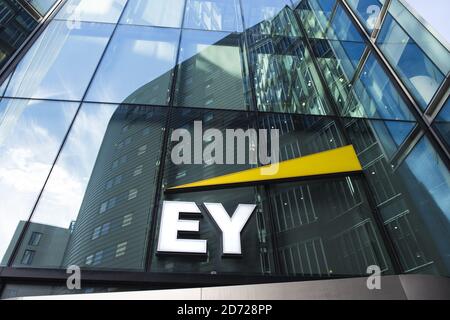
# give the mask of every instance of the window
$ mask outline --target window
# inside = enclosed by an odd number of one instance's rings
[[[122,175],[118,175],[120,176],[116,176],[114,180],[114,185],[119,185],[122,181]]]
[[[99,213],[104,213],[108,208],[108,202],[103,202],[100,207]]]
[[[28,0],[28,1],[42,16],[46,16],[45,15],[57,1],[55,0]]]
[[[124,243],[121,243],[117,245],[116,254],[115,256],[116,258],[121,256],[125,255],[127,246],[127,242],[122,242]]]
[[[123,217],[122,227],[127,227],[125,226],[131,225],[133,217],[133,214],[128,214]]]
[[[335,57],[343,71],[348,81],[352,78],[361,58],[366,46],[364,41],[354,24],[341,5],[338,5],[336,12],[331,23],[331,27],[327,31],[326,38],[330,40],[331,51],[333,50]]]
[[[242,2],[244,19],[245,21],[245,28],[247,29],[256,25],[262,22],[262,21],[269,20],[275,17],[286,5],[290,4],[290,0],[243,0]]]
[[[26,265],[31,265],[33,261],[35,255],[35,251],[31,250],[25,250],[25,251],[22,258],[21,263],[21,264]]]
[[[352,116],[384,119],[401,120],[414,120],[413,116],[410,112],[408,107],[394,85],[373,54],[371,54],[362,69],[361,74],[353,89],[358,96],[359,100],[358,108],[352,109]]]
[[[142,174],[143,170],[143,165],[140,165],[136,167],[133,173],[133,176],[137,176],[141,174]]]
[[[184,28],[221,31],[242,31],[242,23],[239,0],[187,0],[184,23]]]
[[[146,0],[129,0],[127,7],[120,23],[127,24],[155,26],[180,28],[181,23],[184,6],[184,0],[166,0],[162,1]]]
[[[12,76],[12,72],[3,82],[0,87],[0,95],[3,96],[9,82]],[[0,67],[2,63],[1,57],[0,60]]]
[[[381,11],[382,5],[379,0],[348,0],[348,2],[364,25],[368,32],[372,32],[375,27],[378,18]]]
[[[147,145],[142,145],[144,146],[139,147],[138,151],[138,155],[141,155],[145,153],[147,149]]]
[[[399,1],[392,1],[389,10],[378,37],[377,43],[391,65],[414,96],[422,109],[425,110],[450,69],[450,52],[431,34],[424,27]]]
[[[115,23],[117,22],[126,3],[126,0],[94,0],[96,1],[88,0],[69,0],[56,16],[56,19],[63,19],[79,21],[86,21],[110,23]]]
[[[174,29],[130,26],[123,25],[118,27],[96,74],[87,96],[88,100],[93,101],[123,103],[167,105],[167,93],[170,86],[171,76],[175,63],[179,31]],[[152,91],[154,85],[162,86],[160,90]],[[149,102],[154,99],[154,103]]]
[[[106,222],[108,223],[103,224],[101,232],[102,237],[103,236],[109,233],[110,229],[111,222],[110,224],[110,222]]]
[[[113,25],[86,23],[81,22],[79,28],[70,28],[65,21],[52,21],[19,64],[16,69],[8,86],[6,95],[13,97],[72,100],[81,101],[94,71],[104,50],[113,29]]]
[[[108,202],[108,209],[109,209],[113,208],[116,204],[117,197],[116,199],[116,197],[111,198]]]
[[[429,259],[435,262],[436,266],[442,264],[441,270],[444,274],[448,274],[448,267],[443,267],[448,261],[450,253],[450,244],[448,240],[448,233],[450,229],[450,173],[444,162],[436,152],[427,137],[425,135],[416,145],[398,169],[398,174],[401,176],[404,187],[403,193],[409,194],[408,199],[411,210],[410,214],[417,217],[410,221],[412,227],[415,232],[416,237],[424,239],[433,239],[433,242],[419,241],[420,247],[413,251],[412,259],[421,265],[424,265],[417,260]],[[407,258],[411,248],[416,245],[412,238],[406,249],[400,251]],[[416,267],[416,264],[405,259],[403,263],[405,270]],[[402,249],[404,244],[398,244]]]
[[[144,136],[145,136],[149,135],[151,130],[150,129],[148,126],[147,128],[143,129],[142,134]]]
[[[246,108],[246,103],[244,91],[244,77],[242,69],[241,44],[242,38],[236,34],[221,32],[193,30],[184,30],[182,34],[179,68],[176,87],[175,106],[213,108],[243,110]],[[187,86],[186,82],[188,79],[192,79],[192,84]],[[206,82],[211,85],[205,93]],[[214,101],[210,101],[210,96],[214,96]]]
[[[113,180],[109,180],[108,182],[107,180],[106,186],[107,191],[108,190],[112,188],[113,184]]]
[[[440,112],[436,118],[436,120],[433,125],[447,144],[447,145],[450,150],[450,98],[445,104]]]
[[[7,252],[8,246],[15,242],[14,234],[20,221],[26,221],[30,214],[30,210],[49,173],[60,146],[78,107],[79,103],[72,103],[19,99],[10,99],[2,98],[0,104],[0,208],[1,239],[0,244],[0,265],[6,263],[2,256]],[[24,244],[28,243],[31,231],[24,240]],[[20,264],[21,252],[16,259],[16,263]],[[66,221],[64,228],[69,225],[70,221]],[[29,230],[43,230],[39,228]]]
[[[28,245],[33,246],[38,246],[42,237],[42,233],[37,232],[33,232],[30,238]]]
[[[112,223],[108,222],[106,223],[105,223],[101,226],[96,227],[93,232],[92,240],[94,240],[109,233],[111,225],[111,224]]]
[[[114,178],[107,181],[106,184],[106,189],[108,190],[115,186],[119,185],[122,181],[122,175],[119,175]]]
[[[158,133],[148,146],[144,161],[150,165],[145,172],[146,180],[153,181],[158,174],[158,168],[155,164],[160,157],[161,133],[166,121],[167,108],[159,107],[139,107],[124,105],[86,103],[82,105],[58,160],[46,186],[49,187],[40,199],[24,242],[26,246],[33,231],[40,231],[44,234],[38,247],[23,248],[16,257],[15,264],[20,265],[24,250],[38,248],[32,266],[42,268],[60,269],[64,267],[62,260],[69,265],[86,265],[86,257],[92,254],[90,266],[94,266],[95,253],[103,249],[100,266],[118,269],[142,270],[147,243],[145,239],[149,225],[153,223],[148,214],[152,207],[152,201],[138,202],[143,193],[135,180],[140,180],[145,174],[133,178],[133,171],[144,162],[138,162],[137,151],[138,147],[147,143],[141,136],[141,130],[149,126]],[[41,101],[33,101],[32,108],[35,116],[29,114],[23,99],[18,107],[12,108],[3,99],[0,103],[0,120],[4,115],[5,105],[15,121],[23,116],[26,120],[20,131],[12,130],[12,135],[0,144],[0,170],[11,167],[14,172],[0,172],[0,206],[9,205],[4,208],[16,208],[17,204],[28,197],[13,188],[17,183],[16,171],[30,183],[38,183],[41,189],[45,179],[40,182],[39,175],[47,176],[55,155],[52,151],[54,144],[57,149],[67,131],[66,120],[70,123],[79,104],[75,104],[74,110],[58,103],[46,102],[43,109]],[[6,252],[8,247],[15,242],[14,234],[21,219],[26,221],[26,215],[19,215],[15,221],[8,216],[4,220],[2,216],[4,210],[0,210],[0,224],[11,232],[0,232],[4,240],[0,242],[0,252]],[[129,162],[113,171],[111,167],[112,162],[123,155],[118,155],[113,142],[124,141],[133,134],[133,140],[130,145]],[[107,264],[114,261],[117,244],[129,238],[123,238],[126,234],[130,236],[137,241],[139,245],[128,251],[125,259],[114,264]],[[61,188],[59,172],[64,172],[65,181],[72,181],[77,186],[76,199],[71,195],[70,188]],[[26,165],[7,147],[11,140],[19,150],[25,150]],[[156,186],[145,184],[145,196],[153,199]],[[133,212],[132,225],[122,228],[124,216]],[[138,188],[140,194],[135,199],[128,201],[129,191],[134,188]],[[122,128],[135,118],[135,123],[125,135],[121,133]],[[154,117],[150,122],[144,119],[149,110],[153,110]],[[112,189],[105,190],[106,182],[113,179]],[[6,185],[3,173],[7,173],[11,185]],[[30,138],[30,144],[21,145],[16,143]],[[52,128],[58,129],[62,135],[53,135]],[[25,211],[33,207],[24,202]],[[32,177],[27,172],[37,167]],[[18,160],[20,171],[13,166]],[[52,157],[52,161],[47,162],[46,157]],[[69,226],[76,224],[75,228],[70,230]],[[45,109],[51,109],[52,113],[48,114]],[[5,128],[1,125],[0,131],[5,132]],[[36,153],[37,161],[31,152]],[[31,192],[30,198],[36,199]],[[5,162],[6,158],[11,158],[9,162]],[[11,193],[4,193],[12,188]],[[17,192],[19,197],[12,195]],[[131,197],[137,194],[133,191]],[[55,196],[61,200],[55,201]]]
[[[93,240],[97,239],[98,238],[99,238],[101,231],[101,227],[99,226],[100,227],[96,227],[93,232],[92,239]]]
[[[93,259],[93,265],[97,265],[101,263],[102,262],[103,254],[103,249],[102,251],[98,251],[95,255]]]
[[[131,200],[137,197],[138,191],[137,189],[133,189],[129,191],[128,200]]]
[[[92,264],[94,260],[94,255],[90,255],[86,257],[85,262],[86,265],[92,265]]]

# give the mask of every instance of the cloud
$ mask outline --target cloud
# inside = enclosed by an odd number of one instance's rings
[[[71,222],[76,220],[96,159],[108,123],[117,106],[111,105],[83,105],[58,162],[54,168],[32,220],[34,222],[65,228],[68,228]]]
[[[55,137],[46,129],[39,126],[34,120],[21,118],[15,125],[9,136],[0,147],[0,193],[1,197],[0,206],[0,257],[3,257],[4,252],[8,246],[19,221],[27,219],[33,206],[39,192],[51,167],[51,163],[56,155],[59,146]]]
[[[41,126],[38,118],[26,116],[23,113],[4,143],[0,148],[0,261],[8,246],[20,220],[27,220],[33,206],[49,172],[61,142],[62,135]],[[107,126],[116,106],[106,105],[87,105],[83,106],[76,120],[58,161],[54,168],[32,219],[33,222],[68,228],[71,221],[76,219],[93,166]],[[66,127],[71,118],[70,113],[62,115],[61,122],[67,122]]]

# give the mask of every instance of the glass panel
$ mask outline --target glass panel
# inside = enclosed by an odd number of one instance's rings
[[[37,20],[16,1],[0,1],[0,21],[1,25],[0,34],[0,40],[1,44],[0,49],[0,68],[4,66],[5,64],[20,47],[31,33],[37,26],[38,24]]]
[[[399,175],[405,188],[415,216],[413,222],[411,220],[412,228],[418,230],[419,237],[428,239],[420,243],[422,248],[412,252],[413,257],[410,258],[415,262],[427,259],[431,262],[440,273],[448,276],[450,273],[450,244],[449,240],[450,230],[450,175],[448,169],[440,158],[427,138],[423,138],[413,150],[399,169]],[[409,259],[406,252],[402,252],[404,260],[405,267],[410,267],[407,262]],[[394,228],[393,233],[397,230],[400,232],[406,232],[400,228],[400,230]]]
[[[14,245],[28,217],[48,174],[77,108],[79,104],[71,103],[2,99],[0,103],[0,232],[0,257],[1,265],[5,265],[10,257]]]
[[[74,21],[81,21],[98,22],[113,23],[117,22],[127,1],[128,0],[69,0],[59,12],[56,17],[56,19],[60,19]]]
[[[85,92],[92,75],[102,54],[113,29],[112,25],[103,24],[81,23],[79,28],[69,28],[64,21],[52,21],[17,67],[6,92],[6,96],[15,97],[81,100]]]
[[[121,21],[121,23],[127,24],[144,25],[154,26],[171,27],[180,28],[185,2],[184,0],[167,0],[163,1],[155,0],[129,0]]]
[[[388,121],[372,120],[352,119],[348,118],[346,121],[345,127],[357,152],[363,167],[371,163],[376,159],[380,157],[384,154],[387,158],[391,158],[398,151],[400,146],[405,142],[405,140],[413,130],[417,124],[415,122],[399,121]]]
[[[375,27],[377,21],[383,5],[379,0],[347,0],[347,1],[359,18],[369,33],[371,33]]]
[[[331,114],[329,108],[323,98],[324,94],[310,56],[300,35],[300,31],[292,9],[286,6],[270,20],[264,20],[245,31],[246,47],[249,57],[249,67],[253,74],[255,80],[251,83],[255,86],[257,108],[261,111],[268,111],[313,114]]]
[[[242,73],[241,39],[238,35],[226,33],[188,30],[183,30],[182,35],[180,57],[176,89],[175,106],[232,109],[246,109],[246,101],[244,95],[244,77]]]
[[[337,58],[337,62],[345,73],[347,80],[350,80],[353,75],[363,53],[365,48],[365,44],[361,36],[353,23],[340,4],[339,5],[332,20],[331,24],[326,33],[326,39],[332,40],[330,42],[331,48]],[[337,40],[339,41],[332,41]]]
[[[316,58],[319,64],[320,70],[341,113],[345,114],[354,101],[355,98],[352,91],[352,81],[366,46],[361,36],[351,20],[342,7],[342,5],[335,6],[332,1],[304,0],[297,9],[299,15],[305,20],[304,25],[312,46],[312,50],[311,54]],[[328,19],[332,19],[331,23]]]
[[[323,34],[327,31],[326,30],[337,4],[336,0],[302,0],[297,7],[296,5],[296,10],[305,29],[307,36],[312,39],[317,38],[323,38]]]
[[[87,100],[92,101],[120,103],[134,103],[166,105],[173,71],[175,65],[177,45],[179,38],[179,30],[134,26],[119,26],[116,31],[97,72],[87,96]]]
[[[12,76],[12,72],[3,82],[1,86],[0,87],[0,95],[3,96],[5,92],[10,80]]]
[[[360,74],[359,78],[353,86],[352,91],[355,95],[355,101],[348,100],[347,108],[343,110],[344,115],[355,117],[363,117],[398,120],[414,120],[414,116],[412,115],[403,99],[400,95],[388,76],[372,53],[367,60]]]
[[[380,48],[383,52],[404,83],[416,99],[422,109],[425,110],[445,77],[445,75],[429,57],[415,41],[390,14],[388,14],[379,35],[377,42]],[[448,54],[445,61],[450,61],[450,54]],[[427,35],[429,39],[432,35]]]
[[[166,115],[166,108],[152,108],[127,106],[83,104],[34,214],[26,233],[39,232],[48,239],[36,248],[36,255],[31,267],[50,268],[62,268],[73,264],[87,268],[133,269],[140,270],[144,267],[147,239],[147,232],[151,223],[151,210],[153,206],[155,188],[163,131]],[[107,181],[122,175],[121,182],[110,188],[106,188]],[[18,258],[27,245],[21,243],[14,265],[21,267]],[[125,147],[120,148],[119,143],[131,137],[131,142]],[[148,145],[147,153],[139,154],[138,149],[143,145]],[[123,220],[132,213],[131,223],[124,224]],[[135,169],[142,165],[141,174],[135,175]],[[142,134],[145,128],[151,128],[148,135]],[[120,255],[116,255],[119,243],[121,248]],[[94,230],[101,226],[100,232]],[[129,197],[131,191],[135,196]],[[118,164],[113,166],[118,159]],[[97,236],[93,237],[95,231]]]
[[[277,184],[270,187],[270,195],[275,225],[275,236],[277,240],[277,249],[280,256],[280,265],[283,274],[302,276],[324,276],[365,275],[369,266],[374,265],[379,266],[383,273],[392,273],[392,268],[381,237],[377,230],[376,223],[371,216],[371,211],[364,193],[364,187],[360,180],[348,177],[329,181],[302,183]]]
[[[238,0],[187,0],[184,24],[185,29],[186,28],[221,31],[242,31],[242,21],[240,9],[240,4]]]
[[[435,127],[442,137],[447,145],[448,150],[450,150],[450,99],[447,101],[438,115],[433,125]]]
[[[450,66],[448,62],[450,59],[450,53],[442,43],[437,39],[433,35],[423,24],[419,22],[417,18],[398,0],[392,0],[389,8],[389,12],[396,21],[408,35],[415,43],[438,68],[444,75],[450,72]]]
[[[450,198],[449,194],[450,180],[449,172],[426,138],[422,139],[404,161],[400,163],[392,162],[391,158],[399,149],[402,139],[406,138],[407,123],[403,122],[388,122],[348,119],[346,129],[360,160],[374,200],[386,227],[394,243],[404,271],[411,273],[426,273],[448,275],[450,270],[448,256],[449,245],[448,238],[450,230],[448,212]],[[392,130],[393,123],[397,128],[397,133]],[[403,123],[403,130],[399,130],[399,124]]]
[[[308,51],[307,51],[301,38],[294,37],[270,36],[258,35],[257,33],[253,33],[247,37],[248,41],[249,62],[253,71],[256,96],[256,101],[258,110],[265,111],[312,114],[322,115],[332,113],[324,98],[325,94],[322,87]]]
[[[284,7],[291,5],[290,0],[242,0],[243,12],[245,24],[245,28],[248,29],[255,25],[260,23],[265,20],[270,20],[276,16]]]
[[[57,1],[58,0],[29,0],[26,2],[28,2],[42,15],[46,15],[46,14]]]
[[[293,9],[287,6],[284,7],[272,17],[266,20],[263,20],[249,28],[246,29],[247,38],[253,41],[257,41],[259,36],[263,35],[280,36],[284,36],[295,37],[300,36],[300,29],[295,16]]]
[[[39,245],[40,241],[42,237],[42,233],[37,232],[33,232],[28,242],[28,245],[33,246],[35,246]]]
[[[445,121],[449,122],[450,120],[450,99],[448,99],[442,108],[442,109],[436,118],[436,121]]]
[[[324,151],[341,147],[345,145],[344,139],[339,129],[336,119],[330,117],[310,116],[265,113],[259,115],[259,128],[269,130],[278,129],[280,137],[279,140],[279,159],[283,161]]]

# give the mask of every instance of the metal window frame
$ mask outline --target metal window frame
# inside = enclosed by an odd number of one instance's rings
[[[425,115],[418,103],[403,83],[400,78],[385,57],[380,49],[376,44],[377,38],[373,38],[369,35],[360,21],[349,5],[346,0],[335,0],[341,3],[347,13],[370,48],[373,54],[375,54],[381,63],[381,65],[391,79],[401,95],[403,96],[420,126],[424,131],[429,133],[431,142],[447,167],[450,171],[450,150],[447,149],[445,144],[432,126],[431,122]],[[445,92],[449,89],[444,86],[449,85],[448,77],[441,86],[438,92],[436,92],[435,96],[440,96],[443,90]],[[388,8],[384,13],[386,17],[388,13]],[[392,3],[388,0],[388,4]],[[385,17],[381,18],[384,20]]]

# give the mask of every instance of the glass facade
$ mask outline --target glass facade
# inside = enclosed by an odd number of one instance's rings
[[[100,0],[70,0],[60,4],[43,31],[9,73],[2,74],[0,112],[0,267],[25,272],[63,272],[71,264],[93,273],[92,283],[111,270],[119,280],[125,274],[189,275],[189,285],[201,285],[206,277],[221,284],[230,274],[236,282],[330,278],[366,275],[367,266],[378,265],[384,274],[416,273],[450,276],[450,222],[449,123],[448,80],[450,65],[448,46],[439,42],[400,1],[356,0],[230,0]],[[257,167],[249,158],[241,161],[227,141],[218,145],[217,136],[227,136],[228,129],[279,131],[280,162],[352,145],[362,167],[362,172],[185,192],[167,192],[172,187]],[[164,201],[196,202],[200,207],[199,231],[196,235],[180,233],[179,237],[208,240],[207,254],[199,256],[159,254],[157,247]],[[239,258],[223,257],[221,231],[201,203],[222,203],[228,214],[234,212],[238,204],[256,204],[256,209],[241,232],[242,254]],[[1,297],[65,291],[60,287],[20,286],[10,284],[0,268],[0,279],[6,284]],[[178,145],[172,136],[181,129],[194,139],[179,156],[194,157],[193,163],[174,164],[172,156]],[[255,147],[249,138],[242,143],[250,152]],[[194,159],[199,144],[205,161]],[[198,121],[207,134],[198,136]],[[231,152],[232,161],[220,161]]]
[[[0,68],[2,68],[8,61],[19,49],[43,19],[43,18],[56,3],[58,0],[30,0],[26,1],[12,0],[0,0],[0,22],[1,26],[0,35]]]

